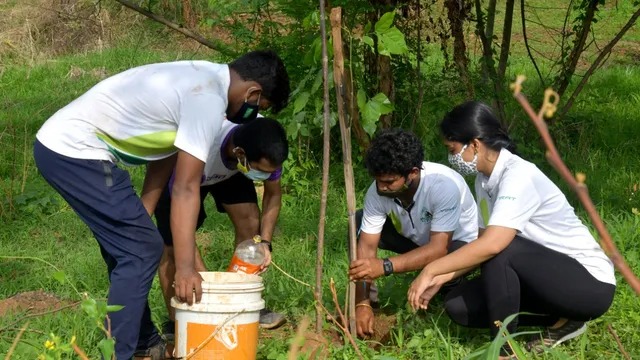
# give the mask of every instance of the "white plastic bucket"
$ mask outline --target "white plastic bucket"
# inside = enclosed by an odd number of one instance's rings
[[[257,354],[259,315],[260,310],[264,308],[264,300],[260,297],[264,287],[261,276],[227,272],[202,272],[203,281],[202,286],[203,292],[201,302],[190,306],[186,303],[178,302],[176,298],[171,299],[171,304],[176,310],[175,347],[174,356],[180,359],[203,360],[226,359],[240,360],[244,359],[254,360]]]

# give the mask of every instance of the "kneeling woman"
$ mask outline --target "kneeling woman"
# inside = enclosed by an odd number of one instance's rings
[[[442,284],[480,265],[481,275],[460,285],[447,294],[445,301],[446,311],[455,322],[464,326],[490,328],[493,336],[497,335],[499,328],[494,324],[515,313],[528,312],[541,315],[522,315],[508,325],[508,330],[513,333],[517,326],[544,326],[543,336],[526,344],[529,350],[539,351],[580,335],[586,328],[585,322],[600,316],[611,306],[615,290],[615,277],[612,263],[578,217],[559,188],[534,165],[514,154],[515,147],[508,135],[488,106],[479,102],[467,102],[453,109],[442,121],[441,129],[449,155],[449,161],[463,176],[476,174],[475,189],[479,210],[480,237],[457,251],[428,264],[413,282],[408,293],[409,301],[414,309],[426,309],[429,301]],[[510,358],[509,349],[502,348],[502,358]]]

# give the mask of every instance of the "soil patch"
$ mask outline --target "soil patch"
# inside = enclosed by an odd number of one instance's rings
[[[391,333],[392,329],[396,326],[397,322],[396,316],[393,314],[387,314],[380,312],[381,313],[376,312],[375,316],[374,325],[374,335],[370,338],[371,342],[371,346],[375,349],[379,348],[381,346],[389,344],[391,337]]]
[[[37,313],[54,309],[69,303],[62,300],[52,294],[47,293],[41,290],[36,291],[32,291],[19,293],[7,299],[0,300],[0,316],[4,316],[11,313],[22,312]]]

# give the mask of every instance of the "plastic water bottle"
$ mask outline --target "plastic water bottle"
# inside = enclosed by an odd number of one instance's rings
[[[227,271],[230,272],[235,272],[247,274],[255,274],[260,271],[260,267],[265,258],[265,248],[261,243],[261,237],[257,235],[250,239],[243,241],[237,246]]]

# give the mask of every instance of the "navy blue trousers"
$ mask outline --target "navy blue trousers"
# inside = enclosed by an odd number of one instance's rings
[[[110,283],[108,298],[108,304],[125,306],[122,310],[110,314],[112,334],[116,341],[115,351],[117,360],[130,360],[136,349],[145,349],[159,342],[160,338],[151,320],[150,311],[147,300],[150,288],[162,254],[163,240],[133,187],[128,173],[109,161],[76,159],[63,156],[48,149],[36,140],[34,147],[34,156],[37,168],[49,184],[64,198],[83,221],[88,225],[98,242],[102,256],[107,266]]]

